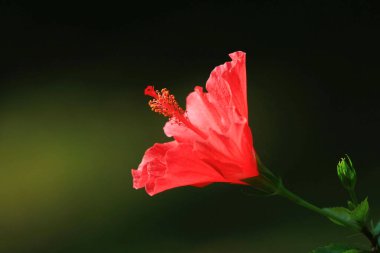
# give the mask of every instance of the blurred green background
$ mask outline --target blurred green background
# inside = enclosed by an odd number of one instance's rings
[[[379,101],[379,9],[375,1],[237,1],[226,3],[215,1],[198,1],[171,3],[138,2],[131,5],[111,1],[95,3],[88,1],[13,1],[1,0],[0,12],[0,252],[9,253],[157,252],[202,253],[219,252],[306,252],[331,242],[349,242],[361,246],[368,244],[361,236],[333,225],[329,221],[278,197],[253,197],[241,186],[216,184],[200,189],[189,187],[174,189],[150,198],[145,192],[133,190],[130,169],[137,167],[146,149],[155,143],[168,141],[161,130],[166,120],[149,110],[143,91],[147,84],[170,88],[184,107],[186,94],[196,85],[204,85],[212,69],[228,60],[228,53],[238,50],[247,51],[247,62],[250,122],[254,137],[256,150],[268,166],[283,177],[290,189],[321,206],[343,205],[347,197],[335,174],[337,160],[346,153],[350,154],[359,172],[358,193],[362,198],[368,195],[374,217],[380,218],[379,178],[380,118]]]

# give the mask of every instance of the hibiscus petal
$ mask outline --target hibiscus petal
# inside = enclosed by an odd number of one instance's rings
[[[247,93],[246,81],[245,58],[245,53],[240,51],[239,52],[235,52],[229,55],[231,57],[232,61],[219,66],[214,69],[211,73],[206,85],[207,90],[214,103],[221,105],[219,106],[227,107],[232,105],[236,107],[240,114],[246,118],[248,118]]]
[[[186,100],[186,110],[187,116],[189,120],[193,125],[205,133],[209,129],[213,129],[221,133],[225,132],[228,127],[229,123],[229,119],[219,112],[217,108],[219,104],[214,104],[210,102],[206,93],[204,93],[201,87],[197,86],[192,93],[189,94]]]
[[[178,144],[178,146],[167,151],[165,158],[166,169],[165,174],[159,177],[152,178],[146,185],[146,190],[150,195],[154,195],[165,190],[177,187],[191,185],[203,186],[213,182],[229,182],[211,166],[197,157],[197,154],[193,152],[192,145],[186,144]]]
[[[166,156],[167,151],[177,146],[177,143],[174,141],[166,143],[154,145],[146,151],[143,157],[142,161],[137,169],[132,169],[133,183],[133,187],[136,189],[143,188],[151,179],[153,175],[158,174],[153,170],[161,171],[166,169],[166,165],[164,160],[165,154]]]
[[[182,123],[179,123],[174,120],[169,120],[165,125],[163,129],[167,137],[173,137],[176,141],[181,142],[185,142],[191,140],[195,140],[201,138],[201,137],[197,135],[194,131],[190,129]]]
[[[231,117],[224,108],[218,108],[218,105],[212,104],[209,100],[208,94],[203,92],[202,87],[197,86],[192,93],[187,96],[186,118],[193,127],[197,129],[197,133],[186,125],[175,120],[168,121],[164,127],[165,134],[169,137],[173,137],[180,142],[194,142],[194,140],[203,139],[206,137],[199,135],[199,132],[206,134],[210,128],[220,133],[223,133],[227,131],[231,123],[229,118]]]
[[[232,181],[252,177],[258,175],[258,171],[254,152],[251,140],[252,139],[248,123],[243,121],[241,122],[235,122],[231,127],[228,133],[224,135],[212,130],[209,133],[209,137],[207,141],[196,141],[194,145],[194,150],[201,159],[211,164],[227,179]]]

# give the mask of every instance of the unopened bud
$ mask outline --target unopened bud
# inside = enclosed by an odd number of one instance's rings
[[[348,190],[352,190],[355,188],[357,176],[356,178],[356,172],[351,160],[347,154],[346,158],[342,158],[338,163],[337,168],[337,173],[340,180],[343,186]]]

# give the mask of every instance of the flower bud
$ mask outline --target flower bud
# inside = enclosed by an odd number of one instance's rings
[[[340,180],[344,188],[348,190],[352,190],[355,188],[356,182],[356,172],[354,167],[348,155],[346,155],[346,158],[342,158],[338,163],[337,168],[337,173]]]

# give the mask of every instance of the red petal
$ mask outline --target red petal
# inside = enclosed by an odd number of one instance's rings
[[[187,142],[191,140],[195,140],[201,138],[200,136],[199,136],[193,131],[183,124],[180,124],[174,120],[169,120],[165,125],[163,129],[164,129],[165,134],[169,137],[174,137],[176,141],[181,142]]]
[[[167,167],[166,173],[162,176],[157,178],[146,187],[147,192],[151,195],[153,195],[168,189],[182,186],[193,185],[206,185],[213,182],[228,182],[222,175],[218,173],[212,165],[208,164],[197,157],[197,154],[193,152],[192,145],[186,144],[179,144],[177,147],[168,151],[165,158]]]
[[[220,108],[219,104],[210,102],[206,92],[205,94],[202,88],[197,86],[194,90],[196,90],[189,94],[186,100],[187,117],[194,126],[207,133],[208,129],[213,129],[219,132],[224,132],[229,126],[230,122],[228,117],[223,112],[225,108]]]
[[[191,123],[202,132],[206,134],[209,129],[213,129],[220,133],[225,133],[232,123],[231,117],[236,117],[231,115],[231,108],[235,114],[235,110],[244,117],[248,119],[247,104],[245,62],[245,53],[241,52],[236,52],[229,55],[233,60],[217,67],[212,72],[206,86],[209,93],[204,93],[201,87],[197,86],[192,93],[189,94],[186,100],[186,115]],[[170,122],[165,125],[164,130],[168,137],[173,137],[177,140],[182,142],[186,140],[194,141],[197,138],[193,131],[189,130],[185,126]]]
[[[211,73],[206,85],[207,90],[212,98],[213,102],[219,104],[224,107],[235,106],[241,115],[248,118],[247,93],[246,80],[245,57],[245,53],[240,51],[233,53],[229,55],[231,57],[232,61],[219,66],[214,69]]]
[[[154,195],[165,190],[177,187],[189,185],[206,185],[213,182],[229,182],[223,176],[210,165],[198,158],[196,153],[193,152],[192,145],[186,144],[179,144],[174,141],[168,143],[160,144],[156,144],[151,148],[147,150],[139,167],[137,170],[132,170],[132,174],[134,178],[134,188],[138,189],[145,186],[146,190],[149,195]]]
[[[133,169],[132,168],[133,183],[133,187],[136,189],[142,188],[152,179],[152,175],[157,174],[158,171],[166,170],[166,164],[164,158],[168,150],[172,149],[178,144],[174,141],[162,144],[156,144],[150,148],[146,151],[142,160],[137,170]]]
[[[241,117],[241,121],[235,121],[231,126],[228,132],[224,134],[221,134],[212,130],[209,133],[209,137],[207,141],[198,141],[195,143],[194,150],[199,154],[199,158],[213,164],[225,178],[232,181],[252,177],[258,175],[258,171],[256,161],[255,154],[253,149],[251,132],[245,118]]]

